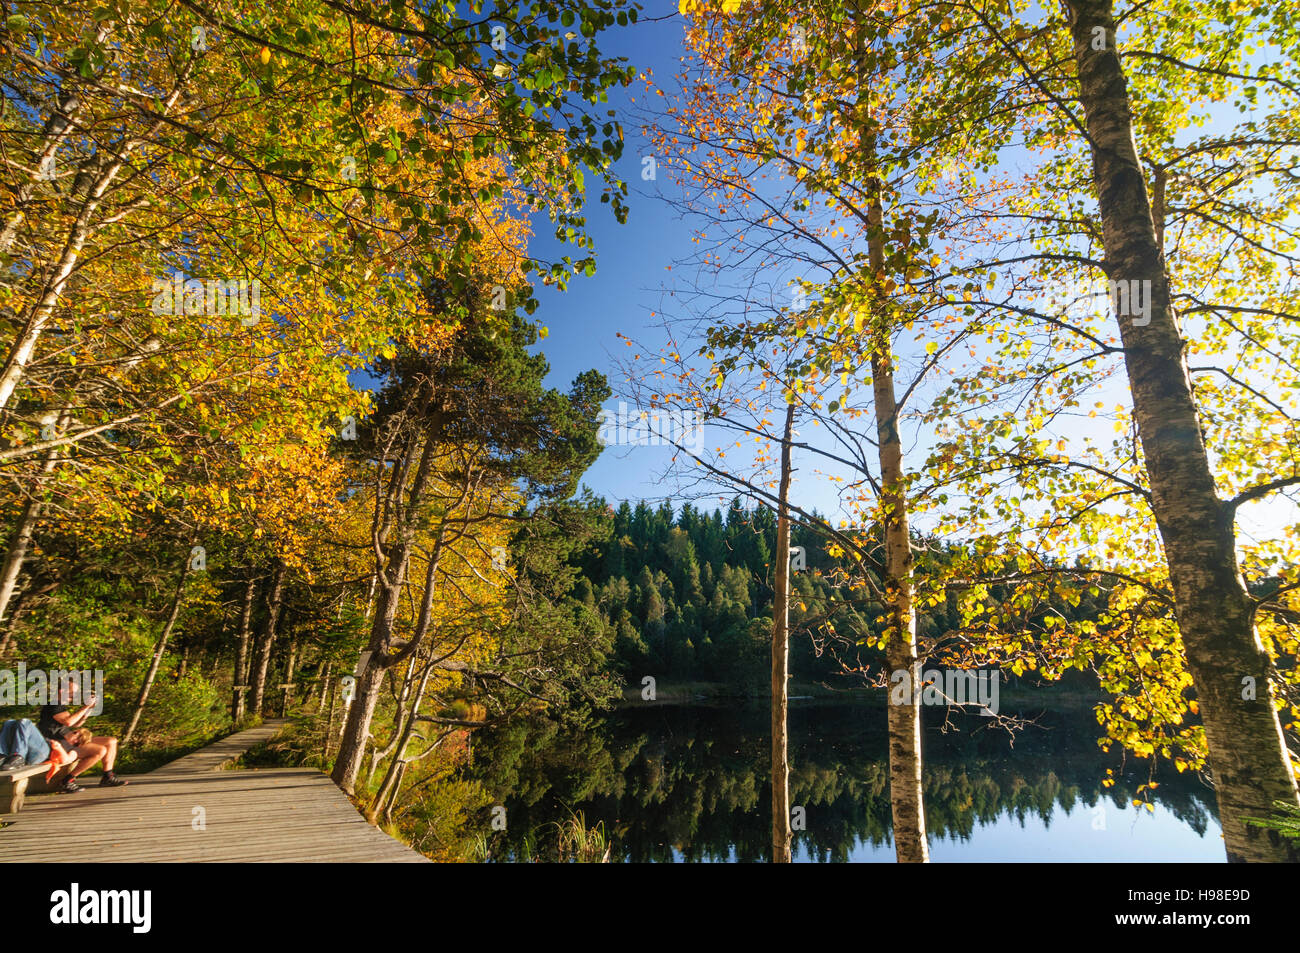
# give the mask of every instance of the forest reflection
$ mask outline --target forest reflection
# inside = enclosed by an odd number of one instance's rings
[[[620,709],[574,727],[538,719],[476,735],[474,765],[469,772],[506,811],[507,829],[493,834],[492,857],[545,856],[545,832],[580,813],[589,827],[602,822],[612,842],[612,861],[762,861],[770,855],[767,712],[763,706],[714,707],[665,705]],[[968,841],[980,827],[1039,819],[1050,831],[1053,821],[1082,810],[1098,815],[1097,805],[1125,810],[1138,798],[1181,821],[1187,837],[1202,837],[1217,821],[1212,789],[1199,778],[1162,770],[1155,789],[1138,790],[1150,780],[1150,763],[1103,752],[1096,743],[1098,728],[1088,711],[1038,713],[1031,724],[1012,735],[977,716],[949,715],[926,711],[924,793],[930,840]],[[807,829],[795,831],[795,851],[805,859],[823,862],[848,861],[856,848],[891,844],[886,739],[881,709],[869,705],[815,704],[791,707],[791,805],[803,808]]]

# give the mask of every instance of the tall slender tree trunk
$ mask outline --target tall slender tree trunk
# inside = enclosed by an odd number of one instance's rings
[[[885,550],[884,583],[888,602],[890,635],[885,652],[891,675],[891,702],[888,707],[891,803],[896,854],[899,862],[925,863],[929,861],[922,784],[921,666],[917,651],[911,546],[901,443],[898,430],[891,356],[885,339],[871,356],[884,520]],[[904,687],[902,703],[895,703],[894,689]]]
[[[1185,345],[1171,308],[1169,280],[1136,147],[1127,82],[1117,48],[1111,0],[1066,0],[1077,65],[1080,97],[1089,134],[1109,280],[1150,281],[1149,324],[1134,324],[1133,315],[1118,316],[1136,419],[1155,513],[1165,550],[1180,629],[1199,704],[1229,861],[1295,861],[1298,847],[1272,832],[1248,826],[1247,818],[1271,815],[1276,800],[1300,805],[1295,776],[1275,708],[1267,655],[1254,627],[1254,605],[1245,587],[1236,559],[1235,512],[1218,498],[1185,361]],[[1097,36],[1104,36],[1104,49],[1095,49]]]
[[[4,622],[3,634],[0,638],[0,661],[6,659],[15,643],[15,637],[18,621],[26,602],[27,593],[23,592],[12,602],[12,610],[9,616]]]
[[[357,775],[360,771],[367,741],[383,678],[386,670],[375,664],[373,653],[357,680],[356,693],[351,704],[347,707],[339,750],[331,776],[343,791],[350,795],[355,793]]]
[[[13,598],[43,505],[38,493],[43,491],[45,483],[53,472],[60,456],[61,448],[54,447],[46,452],[39,471],[30,487],[30,491],[11,536],[4,564],[0,572],[0,620],[6,619],[10,604]],[[59,413],[56,429],[61,434],[68,419],[68,414],[66,406]]]
[[[367,602],[364,617],[365,621],[370,621],[374,609],[376,589],[378,581],[378,571],[371,574],[369,584],[367,595]]]
[[[92,221],[113,181],[134,152],[166,122],[160,117],[143,136],[126,141],[113,151],[113,160],[105,166],[90,187],[73,222],[58,259],[52,266],[39,296],[26,311],[26,316],[20,325],[0,368],[0,410],[7,406],[23,376],[37,344],[65,290],[68,281],[78,264],[83,247],[94,231]],[[193,69],[192,62],[183,68],[173,89],[160,104],[159,115],[164,118],[178,101]],[[10,229],[6,223],[5,234]]]
[[[267,598],[268,613],[263,633],[256,647],[256,655],[251,675],[251,699],[248,710],[255,715],[262,715],[264,706],[266,681],[279,618],[283,603],[283,592],[287,568],[282,560],[277,559],[272,574],[271,585]]]
[[[403,760],[398,764],[394,781],[386,798],[378,818],[378,822],[391,824],[392,820],[392,813],[397,803],[403,781],[410,765],[409,761]]]
[[[792,859],[792,838],[789,793],[788,728],[789,642],[788,614],[791,531],[788,504],[791,475],[792,441],[796,404],[790,403],[786,410],[780,461],[773,611],[773,631],[771,657],[771,775],[772,801],[772,863],[790,863]]]
[[[290,640],[285,665],[284,680],[282,688],[281,716],[287,715],[293,699],[294,680],[296,668],[298,646],[296,637]]]
[[[407,747],[413,735],[421,704],[434,666],[431,661],[424,664],[418,685],[413,688],[408,704],[400,714],[404,716],[398,726],[396,744],[384,777],[367,813],[367,819],[373,824],[380,820],[389,820],[391,809],[405,764],[404,758]],[[413,672],[416,666],[412,663]]]
[[[411,558],[413,529],[402,514],[394,514],[392,521],[372,527],[377,553],[384,552],[381,543],[395,529],[399,538],[387,550],[383,565],[376,574],[376,602],[367,661],[356,686],[356,696],[347,713],[339,751],[331,777],[346,794],[354,795],[357,777],[362,765],[371,725],[385,671],[401,659],[388,654],[392,643],[393,627]],[[433,422],[424,428],[424,443],[403,511],[416,513],[431,476],[435,452],[435,438],[440,422],[435,414]],[[430,558],[419,620],[406,651],[414,652],[428,627],[442,536],[439,532]],[[395,468],[394,481],[403,480],[409,461],[416,450],[416,442],[408,442],[403,464]],[[397,500],[402,496],[403,488],[400,484],[394,487]]]
[[[418,649],[428,631],[432,618],[432,605],[436,588],[437,570],[444,538],[443,528],[439,528],[435,538],[426,570],[419,614],[408,644],[399,657],[388,653],[392,639],[392,627],[403,586],[401,582],[394,586],[381,583],[366,668],[357,684],[357,697],[348,712],[338,757],[332,777],[347,794],[353,794],[364,756],[371,723],[384,677],[391,667]],[[401,568],[399,580],[404,580],[410,557],[410,543],[402,543],[394,555]]]
[[[409,562],[410,546],[401,542],[389,556],[389,569],[393,574],[393,581],[381,580],[378,587],[376,611],[372,624],[372,635],[368,645],[369,655],[357,681],[355,697],[346,712],[343,734],[332,777],[347,794],[353,794],[364,756],[370,725],[387,668],[381,664],[380,655],[391,642],[392,629]]]
[[[381,749],[372,745],[369,752],[369,763],[367,775],[367,785],[372,784],[376,772],[381,761],[393,755],[398,749],[402,736],[402,728],[407,710],[407,702],[414,690],[419,666],[413,662],[406,669],[397,698],[394,714],[392,736],[388,745]]]
[[[325,751],[324,756],[324,763],[329,764],[333,742],[333,732],[338,693],[330,678],[326,678],[326,689],[328,693],[328,700],[329,704],[324,744]]]
[[[187,547],[184,567],[179,578],[167,618],[156,643],[153,655],[130,718],[122,737],[122,745],[129,744],[134,736],[164,656],[168,642],[180,612],[183,596],[184,588],[191,571],[189,551],[191,547]]]
[[[906,477],[899,425],[892,352],[892,320],[883,283],[885,276],[885,243],[881,194],[883,185],[876,171],[876,140],[865,115],[860,143],[869,172],[868,243],[869,285],[874,312],[871,316],[871,364],[885,552],[883,581],[889,611],[889,635],[885,653],[890,672],[890,702],[887,707],[891,807],[896,856],[899,863],[925,863],[929,861],[922,779],[921,666],[917,651],[914,591]],[[868,83],[859,63],[860,93],[865,93]]]
[[[322,670],[320,695],[317,707],[318,712],[324,709],[329,693],[330,682],[333,665],[332,660],[326,662]]]
[[[28,208],[34,196],[41,169],[46,168],[46,162],[53,161],[73,124],[73,120],[81,111],[80,99],[72,92],[63,97],[59,104],[47,120],[42,132],[43,148],[36,156],[32,175],[25,179],[14,196],[11,210],[6,214],[3,225],[0,229],[0,253],[8,252],[16,237],[21,223],[25,220]],[[97,34],[96,45],[101,44],[109,32],[101,27]]]
[[[911,546],[901,443],[898,430],[891,356],[885,339],[871,357],[885,536],[885,586],[888,603],[890,636],[885,650],[890,672],[891,698],[888,707],[888,722],[891,804],[897,861],[922,864],[929,861],[922,784],[921,664],[917,652]],[[894,690],[899,687],[905,689],[901,703],[895,703]]]
[[[11,537],[4,565],[0,573],[0,619],[6,619],[9,607],[17,588],[17,583],[34,534],[34,530],[41,508],[41,502],[34,494],[26,500]]]
[[[3,635],[0,639],[0,659],[6,658],[17,650],[16,636],[18,620],[23,612],[40,596],[46,595],[58,587],[59,581],[55,579],[45,583],[38,588],[27,587],[23,589],[11,604],[10,614],[4,625]]]
[[[84,200],[60,256],[38,298],[28,310],[0,370],[0,410],[7,405],[24,373],[38,341],[63,294],[66,284],[77,264],[83,247],[93,231],[91,220],[99,207],[107,188],[123,165],[122,160],[111,164],[101,175]]]
[[[246,584],[242,602],[234,669],[234,683],[232,689],[232,721],[237,724],[245,718],[249,668],[249,649],[251,637],[251,621],[257,585],[257,581],[251,572]]]
[[[44,144],[37,156],[32,175],[23,181],[14,194],[11,207],[0,230],[0,253],[8,252],[17,234],[18,228],[25,219],[39,179],[39,172],[48,161],[53,159],[73,128],[82,111],[82,102],[74,89],[63,95],[42,129],[41,140]],[[112,34],[109,22],[103,22],[96,29],[94,45],[99,46]]]

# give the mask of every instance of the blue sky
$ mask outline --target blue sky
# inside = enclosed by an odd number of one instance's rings
[[[664,339],[657,313],[672,276],[666,267],[690,254],[692,229],[670,202],[656,192],[656,183],[641,181],[642,157],[655,151],[641,132],[637,116],[645,113],[645,87],[641,82],[611,90],[609,107],[616,110],[624,126],[625,150],[615,169],[630,187],[628,223],[618,224],[608,206],[598,203],[599,184],[592,187],[587,213],[589,230],[596,243],[597,273],[592,277],[575,277],[564,291],[538,285],[535,292],[541,305],[534,317],[547,326],[549,334],[541,346],[553,369],[547,383],[563,390],[579,372],[592,367],[605,373],[616,394],[609,406],[616,406],[625,383],[620,366],[632,353],[617,336],[619,332],[654,350]],[[648,0],[637,24],[603,33],[599,40],[602,53],[625,57],[642,72],[651,72],[657,81],[671,92],[683,52],[684,20],[677,12],[675,0]],[[664,447],[609,447],[588,472],[583,482],[610,501],[700,497],[698,483],[684,496],[670,470],[670,451]],[[1287,501],[1279,500],[1248,507],[1241,515],[1245,532],[1270,536],[1294,514]],[[814,475],[812,465],[806,463],[794,490],[801,503],[830,513],[838,509],[834,485]],[[535,217],[531,254],[544,260],[575,252],[553,239],[553,226],[543,214]],[[1123,380],[1114,380],[1108,402],[1128,403]],[[1078,433],[1055,435],[1076,438],[1093,429],[1083,422]],[[713,496],[720,501],[729,491]]]
[[[642,132],[639,118],[665,101],[649,103],[641,81],[611,90],[609,107],[617,110],[624,129],[625,150],[615,169],[629,187],[627,223],[619,225],[608,205],[600,205],[598,177],[589,175],[588,227],[596,242],[597,274],[573,278],[565,291],[535,284],[535,294],[541,306],[533,317],[548,328],[548,337],[539,347],[552,365],[546,384],[564,390],[578,373],[593,367],[605,374],[615,394],[606,406],[616,410],[626,383],[622,365],[633,354],[619,332],[652,352],[666,340],[661,326],[664,295],[673,285],[668,267],[692,253],[693,227],[671,200],[671,187],[662,174],[657,182],[642,181],[642,158],[655,152]],[[587,473],[583,483],[611,502],[666,499],[724,508],[734,491],[716,484],[701,483],[700,473],[672,464],[672,450],[657,446],[617,446],[607,448]],[[623,56],[671,93],[684,51],[684,18],[678,13],[675,0],[649,0],[637,24],[603,33],[598,42],[604,55]],[[836,485],[815,476],[809,463],[795,479],[801,505],[827,512],[838,510]],[[543,261],[575,252],[554,239],[554,226],[544,214],[534,215],[534,236],[529,253]]]
[[[615,169],[630,187],[628,223],[619,225],[608,205],[599,204],[599,184],[588,186],[592,199],[587,210],[589,229],[596,242],[597,274],[592,277],[575,277],[564,292],[538,285],[535,293],[541,305],[534,317],[548,327],[549,334],[542,347],[553,369],[546,384],[564,390],[579,372],[592,368],[605,372],[617,394],[622,376],[614,362],[626,359],[627,346],[616,337],[617,331],[652,344],[660,339],[653,316],[671,263],[690,242],[690,230],[668,203],[654,195],[652,182],[641,181],[641,157],[653,152],[633,117],[645,100],[643,83],[612,89],[608,108],[616,109],[624,126],[625,150]],[[637,24],[610,30],[598,39],[604,54],[625,57],[641,71],[652,70],[655,78],[667,83],[678,69],[683,49],[683,20],[672,1],[649,0]],[[586,475],[585,484],[611,501],[662,498],[667,492],[659,477],[670,461],[669,450],[659,447],[609,447]],[[535,237],[529,252],[540,259],[574,253],[553,238],[554,228],[544,214],[534,217]]]

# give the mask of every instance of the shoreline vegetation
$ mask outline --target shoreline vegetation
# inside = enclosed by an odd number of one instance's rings
[[[853,835],[892,845],[898,863],[927,863],[930,834],[968,831],[1003,807],[1045,818],[1080,801],[1153,812],[1158,800],[1193,833],[1218,817],[1229,862],[1300,862],[1292,814],[1300,812],[1300,92],[1300,20],[1287,4],[1108,0],[971,4],[679,0],[644,17],[635,0],[449,2],[65,0],[8,4],[0,22],[0,509],[0,669],[94,675],[92,731],[118,737],[122,772],[145,771],[276,712],[294,723],[241,764],[294,763],[322,769],[366,818],[433,858],[589,860],[673,856],[790,859],[796,809],[823,795],[836,825],[795,839],[843,860]],[[50,697],[47,680],[0,697],[18,718],[87,690]],[[1069,750],[1016,734],[1028,718],[1070,728]]]
[[[767,693],[755,693],[734,685],[715,682],[669,682],[656,682],[654,700],[643,698],[643,688],[632,684],[624,688],[613,708],[622,709],[659,705],[692,705],[729,704],[739,700],[757,705],[767,705]],[[1002,706],[1013,708],[1032,707],[1050,711],[1074,711],[1088,709],[1104,701],[1104,693],[1097,686],[1077,685],[1066,686],[1059,683],[1033,683],[1026,679],[1011,679],[1000,687]],[[883,708],[888,704],[888,689],[873,687],[836,687],[825,683],[791,680],[788,699],[793,703],[820,704],[839,702],[844,704]]]
[[[498,836],[492,827],[494,810],[504,810],[502,794],[513,782],[491,782],[495,770],[487,768],[487,781],[479,775],[484,744],[495,752],[503,737],[513,739],[503,750],[513,759],[530,750],[539,758],[569,732],[565,719],[539,716],[488,730],[487,739],[474,744],[481,754],[464,760],[459,770],[443,779],[447,789],[457,796],[440,798],[438,808],[402,810],[380,826],[393,837],[437,860],[480,860],[606,862],[643,849],[627,845],[627,824],[616,824],[613,815],[597,817],[567,799],[574,791],[527,785],[526,803],[553,803],[553,815],[538,821],[530,810],[527,833]],[[635,722],[657,709],[681,719],[683,726],[709,724],[712,718],[756,718],[744,744],[764,744],[766,697],[721,682],[658,682],[655,701],[642,700],[640,686],[629,685],[606,709],[592,712],[580,733],[599,727],[602,735],[629,718]],[[1091,709],[1100,699],[1096,685],[1048,683],[1013,678],[1002,690],[1002,708],[1024,719],[1019,731],[1028,733],[1030,751],[1043,748],[1035,730],[1066,731],[1089,762],[1125,764],[1095,747],[1099,731]],[[877,712],[888,704],[885,688],[834,688],[821,683],[794,681],[790,686],[791,718],[801,722],[815,710],[819,721],[829,720],[831,751],[838,747],[836,731],[847,739],[860,732],[871,733]],[[311,767],[328,772],[333,764],[326,754],[324,728],[328,712],[296,711],[281,735],[248,751],[228,768]],[[1110,794],[1115,804],[1127,804],[1142,793],[1144,771],[1136,761],[1123,772],[1130,780]],[[980,759],[1016,759],[1009,737],[995,731],[982,743]],[[374,772],[364,773],[353,803],[362,815],[376,783]],[[800,747],[802,757],[823,758],[805,740]],[[1106,774],[1097,767],[1097,791],[1104,789]],[[736,770],[730,760],[718,764],[718,770]],[[850,764],[844,767],[854,774],[867,766]],[[950,716],[978,717],[951,711]],[[853,712],[874,713],[859,719]],[[711,744],[706,731],[700,742]]]

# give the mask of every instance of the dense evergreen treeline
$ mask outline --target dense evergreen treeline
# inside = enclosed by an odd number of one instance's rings
[[[745,510],[737,498],[727,509],[704,512],[687,503],[677,513],[671,504],[623,503],[613,512],[610,535],[584,565],[584,577],[578,584],[577,598],[598,608],[614,635],[614,665],[635,683],[644,675],[670,679],[724,682],[746,692],[765,684],[769,641],[771,636],[772,557],[776,536],[775,518],[769,509]],[[793,657],[793,670],[799,677],[826,677],[840,668],[827,654],[818,658],[809,639],[803,639]],[[794,584],[810,607],[824,601],[832,588],[827,579],[808,572],[796,574]],[[828,558],[810,533],[796,537],[795,545],[805,545],[813,565]],[[853,622],[865,627],[868,618],[858,614]]]
[[[773,552],[777,543],[774,511],[764,507],[746,509],[738,497],[725,509],[708,512],[686,503],[678,512],[671,503],[624,502],[613,510],[609,537],[591,549],[581,565],[584,574],[577,584],[577,598],[600,614],[613,632],[614,666],[635,685],[647,674],[659,679],[721,682],[746,693],[762,692],[766,686],[773,589]],[[806,527],[795,525],[791,545],[805,548],[807,569],[792,573],[791,623],[797,635],[791,646],[791,672],[797,680],[822,680],[844,676],[846,667],[879,662],[884,657],[861,644],[881,635],[885,610],[876,593],[843,586],[843,560],[828,554],[823,539]],[[960,626],[956,608],[946,603],[918,610],[918,635],[939,636]],[[1068,618],[1095,612],[1095,606],[1086,601],[1077,606],[1053,607]],[[822,623],[832,621],[836,635],[830,637]],[[943,552],[931,552],[929,557],[943,559]]]

